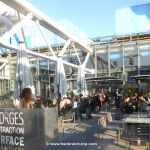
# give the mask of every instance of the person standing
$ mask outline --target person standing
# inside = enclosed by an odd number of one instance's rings
[[[103,105],[105,101],[105,96],[106,98],[104,91],[104,89],[101,89],[99,93],[99,98],[101,105],[101,109],[103,109]]]
[[[116,89],[116,91],[114,95],[115,101],[116,110],[117,109],[121,108],[120,107],[120,105],[122,98],[122,94],[120,90],[118,89]]]
[[[128,97],[131,98],[131,90],[129,88],[128,93]]]

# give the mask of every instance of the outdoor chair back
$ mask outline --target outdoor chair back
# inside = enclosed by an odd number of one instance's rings
[[[73,112],[71,111],[66,112],[63,116],[63,119],[67,119],[65,120],[69,119],[73,119]]]
[[[116,128],[120,128],[120,132],[122,135],[122,131],[124,128],[124,122],[120,122],[120,123],[116,121],[114,121],[111,113],[110,112],[106,114],[106,119],[108,124],[111,125]],[[119,124],[118,125],[118,123],[119,123]]]
[[[61,125],[63,129],[63,135],[64,137],[65,129],[64,131],[65,126],[68,126],[69,128],[73,126],[74,131],[75,129],[75,113],[71,111],[69,111],[69,112],[64,115],[66,116],[63,116],[61,121]],[[73,124],[71,126],[69,125],[72,121]]]
[[[113,121],[112,116],[112,114],[111,113],[107,113],[106,116],[107,122],[109,123]]]
[[[99,124],[102,128],[106,128],[107,124],[106,123],[106,119],[103,117],[102,116],[99,120]]]
[[[118,145],[118,141],[120,137],[120,130],[119,126],[107,125],[106,118],[105,117],[101,117],[98,122],[98,124],[99,124],[101,128],[101,132],[102,138],[103,139],[104,130],[111,130],[116,131],[116,137],[117,143]],[[98,136],[99,138],[99,133]]]

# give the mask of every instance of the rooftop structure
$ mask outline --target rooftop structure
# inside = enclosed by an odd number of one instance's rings
[[[77,69],[80,63],[84,63],[86,60],[86,70],[91,73],[94,69],[95,74],[86,74],[86,78],[93,78],[94,82],[99,86],[96,87],[100,88],[100,86],[109,86],[110,80],[107,80],[105,83],[101,81],[105,77],[115,78],[116,82],[117,86],[121,87],[130,87],[131,83],[136,88],[144,87],[147,89],[149,81],[146,83],[142,81],[133,80],[132,76],[146,75],[149,74],[150,68],[149,69],[150,43],[150,30],[145,32],[142,31],[137,33],[128,33],[121,35],[117,35],[101,37],[97,37],[90,40],[89,39],[85,42],[78,39],[67,32],[61,27],[56,23],[50,19],[46,20],[47,16],[35,9],[26,2],[24,6],[17,0],[13,1],[3,1],[7,4],[13,8],[7,9],[10,11],[5,11],[1,13],[1,25],[3,30],[1,30],[1,51],[1,68],[3,68],[1,71],[1,95],[13,90],[14,74],[14,69],[16,61],[16,52],[18,49],[18,44],[19,40],[25,40],[27,45],[30,45],[26,51],[29,55],[30,60],[32,69],[34,82],[36,86],[36,91],[39,96],[41,94],[46,95],[46,91],[51,88],[53,92],[54,73],[56,64],[56,57],[60,55],[63,57],[67,79],[70,86],[70,90],[76,89]],[[33,36],[34,42],[26,36],[26,28],[24,25],[27,21],[31,23],[31,26],[26,27],[29,29],[34,29],[32,25],[36,27],[35,31],[40,35],[41,34],[40,38]],[[53,32],[61,37],[59,38],[64,39],[63,42],[56,44],[52,44],[50,36],[46,36],[48,32],[48,34]],[[91,84],[89,79],[88,84],[88,88],[90,92],[94,88],[89,84]],[[38,45],[42,43],[42,39],[45,44]],[[36,40],[40,42],[36,44]],[[113,84],[115,87],[115,83],[113,80]],[[17,13],[18,10],[21,13]],[[15,44],[13,46],[13,40]],[[117,84],[118,80],[120,84]],[[65,44],[65,39],[67,41]],[[19,30],[19,32],[15,31]]]

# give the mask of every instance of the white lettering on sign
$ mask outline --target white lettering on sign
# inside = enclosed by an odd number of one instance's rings
[[[11,134],[24,134],[24,128],[22,127],[8,127],[0,126],[0,133],[3,133],[8,134],[6,133]]]
[[[23,148],[24,144],[24,129],[23,124],[24,126],[23,112],[0,112],[0,147],[4,146],[5,148],[13,146],[14,149],[14,147],[16,148],[20,148],[21,146],[21,150]]]
[[[1,136],[1,144],[5,144],[5,136]]]
[[[0,112],[0,124],[4,124],[4,113],[2,112]]]
[[[24,146],[24,137],[20,137],[20,146]]]
[[[12,118],[13,114],[11,111],[9,116],[10,124],[11,125],[15,124],[14,123],[14,118],[13,116]]]
[[[21,122],[19,125],[20,125],[20,126],[24,124],[23,116],[23,112],[21,113],[19,113],[19,118]]]
[[[19,125],[20,126],[24,124],[23,116],[23,112],[0,112],[0,125],[4,124],[13,125]]]
[[[16,137],[18,136],[12,137],[14,136],[9,136],[1,135],[1,145],[11,145],[20,146],[24,146],[24,137]]]

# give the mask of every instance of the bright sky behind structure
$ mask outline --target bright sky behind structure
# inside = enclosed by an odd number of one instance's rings
[[[51,18],[55,20],[55,21],[68,20],[75,25],[79,26],[80,30],[84,32],[87,36],[91,38],[99,36],[114,35],[115,33],[115,10],[118,9],[135,5],[150,3],[150,0],[27,0],[31,3],[36,7],[38,8]]]

